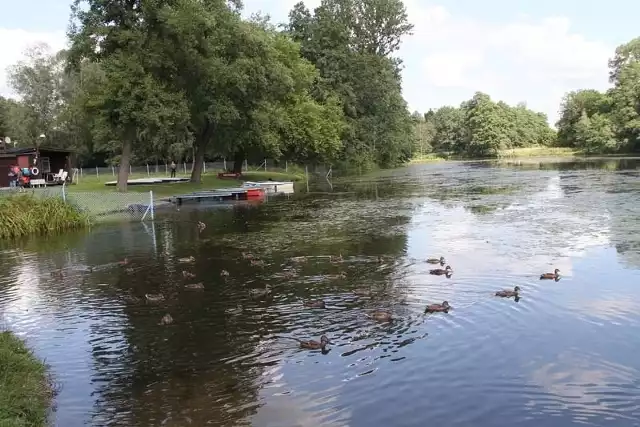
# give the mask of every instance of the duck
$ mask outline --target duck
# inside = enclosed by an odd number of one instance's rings
[[[63,268],[59,268],[51,272],[51,276],[56,278],[60,278],[60,279],[64,278],[64,273],[62,269]]]
[[[330,262],[336,264],[334,263],[339,263],[343,262],[343,258],[341,254],[338,255],[340,256],[330,256]]]
[[[197,226],[197,227],[199,231],[200,232],[201,232],[206,228],[206,224],[202,223],[204,222],[198,221]]]
[[[191,263],[195,262],[195,257],[191,256],[187,257],[178,259],[178,262],[181,263]]]
[[[319,342],[314,340],[301,340],[296,338],[290,337],[277,337],[280,338],[291,339],[298,342],[301,349],[320,349],[324,350],[327,345],[331,343],[326,335],[322,335]]]
[[[505,290],[497,291],[494,296],[503,297],[516,297],[516,299],[519,295],[520,290],[519,286],[515,286],[513,290]]]
[[[160,294],[145,294],[146,299],[151,302],[159,302],[164,300],[164,295]]]
[[[444,301],[440,304],[433,304],[427,305],[427,306],[425,310],[426,313],[443,312],[447,313],[452,307],[449,305],[448,301]]]
[[[183,277],[187,279],[194,278],[196,277],[195,274],[191,273],[187,271],[182,271],[182,273]]]
[[[441,256],[438,260],[438,258],[430,258],[426,260],[427,263],[444,265],[446,263],[445,258]]]
[[[554,271],[554,273],[545,273],[541,274],[540,279],[540,280],[547,279],[551,279],[558,280],[559,278],[559,276],[560,270],[556,268]]]
[[[254,256],[250,253],[242,252],[241,254],[243,259],[247,259],[249,260],[254,258]]]
[[[127,259],[126,256],[123,260],[118,262],[118,264],[122,266],[130,264],[129,263],[128,257]]]
[[[230,275],[228,271],[223,269],[223,270],[220,271],[220,276],[223,277],[229,277],[229,275]]]
[[[308,301],[304,302],[304,307],[313,308],[319,308],[323,309],[327,307],[326,306],[325,301],[321,300],[311,300],[313,301]]]
[[[290,261],[296,263],[302,263],[307,262],[308,258],[305,256],[296,256],[298,257],[294,257],[290,258]]]
[[[253,296],[264,296],[270,294],[271,290],[269,285],[264,285],[266,286],[262,289],[252,289],[248,292]]]
[[[159,325],[168,325],[172,323],[173,323],[173,319],[171,315],[169,314],[165,314],[161,319],[159,323]]]
[[[195,290],[200,290],[204,289],[204,286],[202,282],[198,283],[184,285],[186,289]]]
[[[429,274],[434,275],[451,275],[453,271],[449,265],[448,265],[444,268],[446,269],[437,269],[429,270]]]
[[[378,310],[374,310],[369,316],[371,319],[382,322],[388,322],[394,319],[391,313],[386,311]]]
[[[243,312],[243,308],[242,305],[237,305],[236,308],[230,308],[225,310],[225,313],[228,314],[233,315],[237,315]]]
[[[265,262],[262,260],[257,260],[251,259],[250,262],[251,265],[254,266],[263,267],[265,266]]]

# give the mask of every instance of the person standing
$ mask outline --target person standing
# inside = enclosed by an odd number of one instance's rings
[[[9,181],[9,187],[11,188],[15,188],[16,186],[16,181],[15,166],[10,164],[8,173]]]
[[[177,167],[176,163],[172,160],[170,167],[171,169],[171,178],[175,178],[176,176],[176,171]]]

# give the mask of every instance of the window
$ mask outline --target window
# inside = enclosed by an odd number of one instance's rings
[[[50,160],[48,157],[41,157],[41,160],[42,170],[39,172],[44,173],[51,173]]]

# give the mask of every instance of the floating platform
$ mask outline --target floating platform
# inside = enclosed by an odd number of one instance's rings
[[[172,196],[169,200],[174,203],[180,205],[186,202],[217,201],[238,200],[260,200],[265,198],[265,190],[261,188],[247,188],[241,187],[239,188],[230,188],[200,191],[182,195]]]
[[[174,183],[178,183],[189,182],[190,178],[170,178],[147,178],[131,179],[127,181],[127,185],[148,185],[157,184]],[[115,186],[117,183],[117,181],[110,181],[105,183],[105,186]]]
[[[247,182],[243,183],[243,188],[260,188],[264,189],[265,193],[270,194],[294,194],[294,182],[261,181],[259,182]]]

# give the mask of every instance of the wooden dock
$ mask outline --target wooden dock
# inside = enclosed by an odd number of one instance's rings
[[[228,188],[200,191],[182,195],[172,196],[169,200],[177,205],[181,205],[186,202],[218,201],[237,200],[257,200],[265,198],[265,190],[261,188],[241,188]]]

